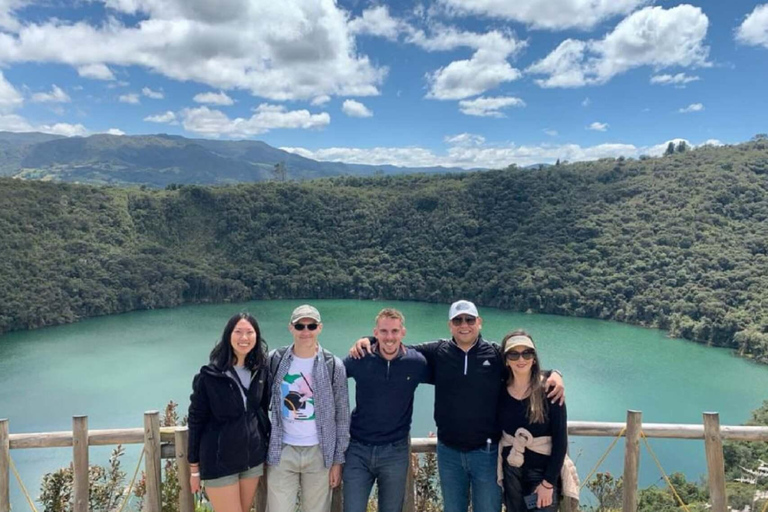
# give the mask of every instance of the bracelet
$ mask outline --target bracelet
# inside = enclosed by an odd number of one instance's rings
[[[544,485],[544,484],[543,480],[540,484],[543,488],[548,490],[553,489],[553,485],[548,486]]]
[[[194,472],[190,474],[190,476],[195,477],[200,477],[200,473],[198,472]]]
[[[563,377],[563,373],[559,370],[557,369],[553,369],[549,371],[552,373],[557,373],[561,378]]]

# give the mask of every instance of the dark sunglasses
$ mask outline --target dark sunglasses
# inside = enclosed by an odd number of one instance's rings
[[[318,324],[316,323],[306,324],[296,323],[295,325],[294,323],[294,328],[298,331],[302,331],[306,328],[310,331],[314,331],[318,328]]]
[[[531,360],[535,355],[535,351],[531,349],[527,349],[522,352],[512,351],[507,352],[505,356],[507,360],[514,361],[518,361],[522,355],[524,360]]]
[[[477,319],[474,317],[454,317],[451,321],[454,326],[461,326],[464,321],[467,325],[471,326],[475,325]]]

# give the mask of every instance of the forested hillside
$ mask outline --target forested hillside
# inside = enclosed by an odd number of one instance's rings
[[[218,187],[187,186],[161,191],[96,187],[0,179],[0,332],[75,321],[83,317],[198,302],[283,298],[381,298],[448,302],[464,296],[484,305],[518,310],[611,319],[670,330],[673,334],[709,344],[730,347],[768,363],[768,142],[757,141],[737,146],[703,149],[642,161],[620,159],[549,167],[541,170],[505,170],[437,176],[418,175],[369,178],[334,178],[302,183],[268,183]]]

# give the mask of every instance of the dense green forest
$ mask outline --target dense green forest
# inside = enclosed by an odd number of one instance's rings
[[[530,170],[515,169],[455,174],[333,178],[307,182],[277,182],[219,187],[170,186],[165,190],[131,189],[0,179],[0,332],[71,322],[84,317],[192,303],[284,298],[377,298],[448,302],[464,296],[482,305],[525,311],[609,319],[670,330],[673,335],[732,349],[768,363],[768,142],[760,139],[739,146],[706,147],[653,159],[610,159]]]

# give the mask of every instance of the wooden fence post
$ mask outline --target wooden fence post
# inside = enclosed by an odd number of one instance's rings
[[[415,482],[413,464],[413,455],[410,437],[408,438],[408,463],[405,496],[402,512],[416,512],[415,505]]]
[[[642,413],[639,411],[627,410],[625,453],[623,480],[623,512],[636,512],[637,508],[638,484],[638,480],[640,457],[640,437],[642,429]]]
[[[188,427],[185,426],[181,427],[177,427],[174,434],[175,454],[177,465],[177,473],[180,487],[179,500],[179,512],[194,512],[194,499],[191,492],[190,481],[190,467],[187,458],[188,438],[189,434]]]
[[[0,419],[0,512],[10,512],[10,449],[9,426],[8,419]]]
[[[725,476],[723,446],[720,431],[719,413],[711,412],[703,412],[706,460],[708,469],[708,479],[712,512],[728,512],[725,484]]]
[[[145,512],[161,512],[162,507],[161,498],[161,447],[159,413],[157,410],[144,412],[144,435],[146,492],[145,501]]]
[[[89,451],[88,428],[88,416],[73,416],[73,508],[73,512],[88,512],[89,502]]]

